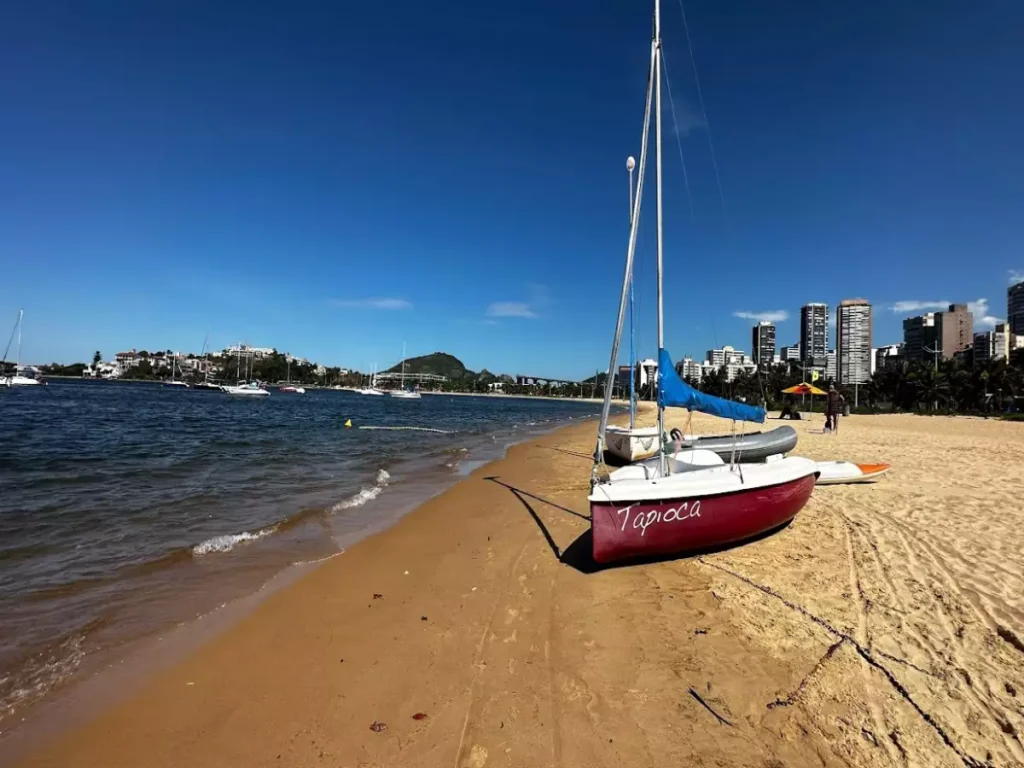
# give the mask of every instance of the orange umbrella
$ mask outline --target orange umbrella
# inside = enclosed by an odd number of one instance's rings
[[[819,395],[826,395],[826,392],[806,382],[804,382],[782,390],[782,394]]]
[[[813,414],[813,395],[826,395],[827,393],[820,389],[806,382],[781,390],[785,394],[811,395],[810,409]]]

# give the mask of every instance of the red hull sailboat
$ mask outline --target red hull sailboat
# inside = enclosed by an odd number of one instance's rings
[[[599,563],[679,554],[737,543],[779,527],[791,520],[809,499],[819,471],[816,463],[803,457],[784,457],[758,464],[726,464],[717,453],[696,448],[670,457],[658,450],[657,458],[641,464],[628,465],[603,478],[598,471],[606,446],[612,387],[607,385],[595,449],[590,500],[593,559]],[[679,406],[734,420],[764,423],[765,409],[714,397],[698,392],[680,379],[664,346],[661,125],[661,81],[660,0],[654,0],[654,26],[636,195],[632,199],[629,243],[607,381],[616,367],[626,305],[633,278],[633,266],[648,150],[648,138],[652,112],[655,119],[657,188],[658,404],[657,437],[665,434],[664,407]]]
[[[700,551],[744,541],[787,524],[807,502],[815,485],[815,474],[810,474],[787,482],[705,496],[680,497],[651,501],[615,502],[591,501],[592,552],[594,560],[599,563]]]

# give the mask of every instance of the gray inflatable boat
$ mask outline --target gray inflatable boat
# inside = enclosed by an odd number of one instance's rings
[[[797,432],[791,426],[781,426],[773,430],[742,434],[729,434],[709,436],[700,436],[690,440],[683,440],[682,449],[702,449],[714,452],[726,461],[730,461],[735,450],[735,460],[742,463],[755,463],[763,461],[771,455],[788,453],[794,449],[798,439]]]

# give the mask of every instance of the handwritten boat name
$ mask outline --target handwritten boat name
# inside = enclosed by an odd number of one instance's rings
[[[662,523],[682,522],[691,518],[700,518],[700,499],[692,502],[683,502],[677,506],[662,510],[658,509],[641,510],[634,513],[635,504],[616,511],[622,521],[620,530],[624,531],[632,519],[631,528],[640,529],[642,538],[644,536],[648,527],[655,524]]]

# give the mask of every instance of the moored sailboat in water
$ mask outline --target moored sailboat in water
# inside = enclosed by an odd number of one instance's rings
[[[597,563],[678,554],[736,543],[781,526],[793,518],[810,497],[818,471],[815,462],[800,457],[788,457],[762,464],[728,464],[715,452],[695,449],[669,457],[659,450],[656,462],[627,466],[603,476],[597,472],[607,446],[612,387],[606,386],[595,454],[590,501],[593,558]],[[664,346],[663,293],[663,222],[662,209],[660,0],[656,0],[637,190],[633,206],[625,269],[608,374],[615,370],[633,269],[652,111],[655,119],[657,249],[658,422],[656,436],[664,435],[664,409],[668,406],[684,407],[738,421],[764,423],[765,409],[711,397],[695,390],[680,379]]]

